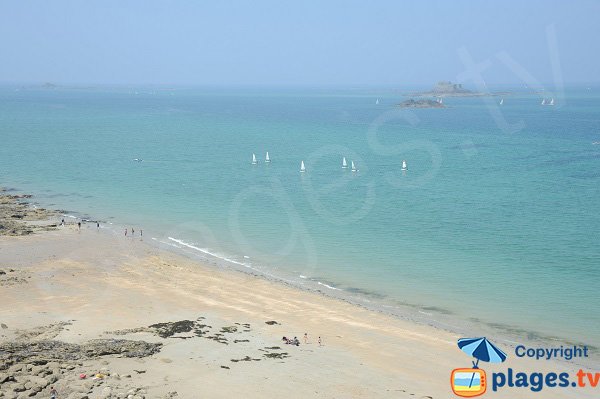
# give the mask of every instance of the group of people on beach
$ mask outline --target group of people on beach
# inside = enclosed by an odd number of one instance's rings
[[[66,223],[64,218],[62,218],[61,221],[60,225],[64,227],[65,225],[66,227]],[[78,229],[80,232],[81,228],[82,222],[80,221],[78,221],[77,224]],[[98,231],[100,229],[100,225],[99,221],[96,221],[96,226]]]
[[[134,237],[135,236],[135,232],[134,228],[131,228],[131,235],[129,236]],[[128,230],[129,229],[125,228],[124,233],[125,237],[127,237],[128,235]],[[143,231],[144,230],[140,229],[140,237],[143,237]]]
[[[134,237],[135,235],[135,229],[131,227],[131,233],[129,234],[129,229],[125,227],[124,234],[126,238],[128,235],[128,233],[130,237]],[[81,230],[82,222],[83,221],[79,221],[78,220],[77,225],[79,231]],[[65,218],[63,217],[60,224],[62,226],[66,226]],[[95,221],[97,230],[101,229],[100,228],[100,224],[99,221]],[[139,236],[143,238],[143,231],[141,228],[139,231]]]
[[[285,336],[283,337],[282,338],[282,342],[283,340],[285,344],[299,346],[300,342],[296,336],[292,339],[288,338]],[[303,336],[304,344],[308,344],[308,334],[304,332],[304,338]],[[318,345],[322,347],[322,340],[320,336],[318,338]]]

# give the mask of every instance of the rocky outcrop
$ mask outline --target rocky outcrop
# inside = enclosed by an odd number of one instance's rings
[[[397,105],[402,108],[445,108],[444,104],[437,101],[431,100],[418,100],[411,99],[404,101]]]
[[[40,230],[50,230],[56,228],[56,224],[42,223],[36,223],[42,221],[46,221],[58,213],[42,208],[37,208],[25,201],[32,197],[29,195],[14,195],[8,194],[8,190],[0,189],[0,235],[20,236],[24,235],[28,235]]]

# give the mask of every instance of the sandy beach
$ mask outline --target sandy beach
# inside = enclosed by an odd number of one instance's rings
[[[147,245],[139,236],[132,238],[97,230],[95,224],[87,223],[79,231],[76,224],[24,236],[0,236],[0,398],[49,397],[50,385],[57,389],[60,398],[263,398],[276,397],[301,398],[453,398],[449,383],[450,372],[455,368],[470,366],[470,359],[456,347],[457,335],[435,328],[381,314],[342,301],[263,279],[201,263]],[[512,362],[509,366],[524,372],[566,371],[574,375],[580,367],[574,363],[525,359],[515,360],[513,348],[505,348]],[[487,395],[502,398],[565,397],[565,389],[546,389],[541,393],[522,388],[488,391]],[[594,397],[594,389],[571,389],[568,397]],[[507,370],[505,363],[485,366],[488,373]],[[300,346],[285,345],[282,336],[299,338]],[[308,344],[304,342],[303,334],[308,333]]]

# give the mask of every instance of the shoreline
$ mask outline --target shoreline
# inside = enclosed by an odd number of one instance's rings
[[[84,224],[80,232],[74,226],[24,237],[0,237],[3,265],[8,264],[19,276],[2,286],[5,305],[0,306],[0,322],[8,327],[0,330],[0,345],[12,345],[16,342],[47,343],[47,338],[60,342],[59,354],[67,344],[76,353],[91,345],[104,355],[83,357],[60,364],[59,371],[48,374],[69,398],[124,397],[103,395],[107,392],[146,392],[139,397],[170,398],[175,390],[182,397],[194,397],[200,391],[211,397],[229,397],[233,392],[252,397],[283,395],[294,398],[313,397],[446,397],[450,394],[447,380],[451,369],[469,364],[469,359],[455,347],[459,335],[437,327],[385,314],[322,293],[312,292],[265,278],[199,261],[149,245],[144,241],[124,239]],[[517,368],[525,370],[567,370],[572,374],[579,366],[580,361],[540,361],[519,358]],[[123,348],[160,344],[158,351],[149,350],[138,356],[128,357],[127,350],[116,356],[110,354],[115,343]],[[304,331],[309,333],[309,343],[294,348],[281,343],[281,336],[297,336],[301,341]],[[15,382],[9,382],[11,389],[32,370],[22,371],[31,358],[12,366]],[[79,371],[89,375],[102,374],[102,378],[78,380]],[[572,397],[587,397],[594,391],[578,390]],[[515,363],[514,348],[501,344]],[[497,392],[498,397],[514,397],[515,391]],[[520,390],[519,397],[537,397],[531,391]],[[544,397],[559,397],[560,392],[548,392]],[[324,346],[316,345],[316,337],[323,337]],[[485,365],[493,371],[505,365]]]
[[[385,301],[386,297],[374,292],[360,291],[350,292],[343,288],[336,287],[336,282],[310,278],[300,282],[294,279],[295,275],[277,275],[245,263],[201,249],[178,238],[166,237],[166,241],[146,234],[143,245],[171,253],[201,263],[203,267],[214,267],[240,273],[274,283],[344,302],[377,313],[441,330],[454,334],[466,336],[485,335],[494,336],[496,340],[513,348],[519,343],[525,342],[530,346],[572,345],[586,346],[596,352],[600,348],[589,343],[570,339],[564,337],[545,334],[516,325],[499,324],[478,319],[467,319],[456,314],[449,309],[425,306],[393,300]],[[59,214],[69,219],[82,221],[82,226],[99,221],[102,226],[99,232],[123,239],[121,231],[126,226],[99,219],[94,215],[80,213],[76,211],[55,210],[40,208],[38,213],[37,205],[33,205],[36,211],[35,215],[41,214],[45,217],[57,216],[57,223],[33,220],[33,226],[37,224],[40,231],[51,230],[59,225]],[[5,189],[5,192],[15,197],[17,201],[31,205],[31,200],[36,198],[30,194],[25,194],[14,188]]]

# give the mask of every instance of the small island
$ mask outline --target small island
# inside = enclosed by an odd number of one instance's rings
[[[476,92],[463,88],[462,84],[453,83],[450,81],[439,81],[430,91],[410,93],[410,96],[417,97],[439,97],[437,98],[446,97],[472,97],[491,96],[506,95],[510,93],[496,93]]]
[[[446,106],[440,101],[433,100],[427,99],[416,100],[412,99],[407,100],[397,105],[401,108],[446,108]]]

